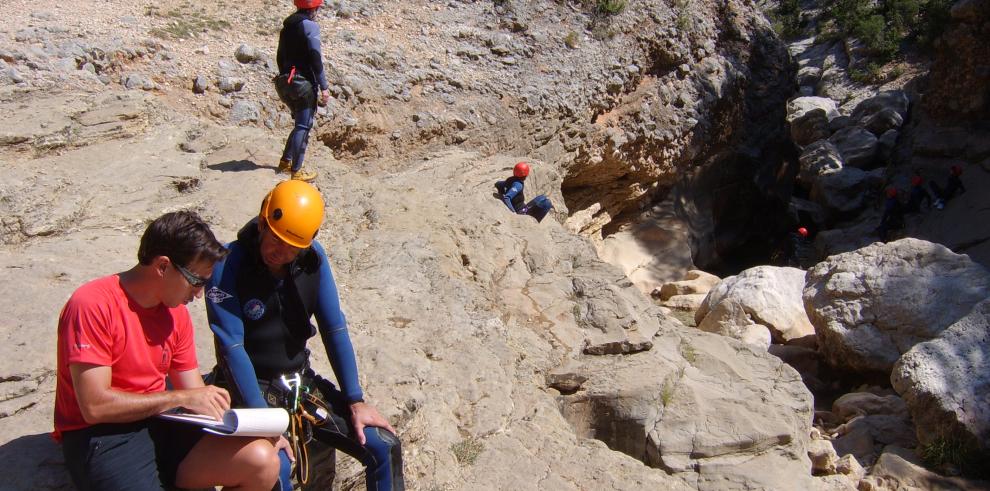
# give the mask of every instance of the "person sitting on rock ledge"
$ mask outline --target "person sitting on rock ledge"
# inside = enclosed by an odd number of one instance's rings
[[[229,407],[229,394],[222,388],[205,385],[197,364],[192,321],[185,304],[202,295],[203,288],[216,263],[228,253],[203,221],[194,213],[182,211],[163,215],[148,225],[139,243],[138,264],[126,271],[90,281],[75,291],[60,313],[57,336],[57,374],[53,438],[60,443],[72,481],[79,490],[160,490],[164,487],[201,488],[219,485],[245,490],[270,490],[277,480],[279,464],[276,450],[267,439],[210,435],[197,426],[166,421],[152,416],[177,407],[219,419]],[[166,377],[176,390],[166,390]]]
[[[402,490],[404,485],[400,442],[388,421],[373,406],[365,402],[358,376],[357,364],[327,254],[315,238],[324,218],[324,202],[317,188],[300,180],[286,180],[275,186],[262,201],[259,214],[238,231],[237,240],[229,244],[230,255],[218,265],[207,287],[207,315],[216,340],[218,366],[212,373],[216,384],[230,388],[235,404],[250,407],[284,407],[292,414],[291,452],[282,453],[281,490],[292,490],[290,460],[296,459],[297,480],[304,485],[308,480],[308,451],[309,437],[347,453],[366,465],[366,485],[369,490]],[[319,333],[340,388],[311,369],[307,341]]]
[[[513,176],[503,181],[495,182],[498,196],[513,213],[524,214],[534,217],[540,223],[554,206],[545,195],[539,195],[526,204],[524,193],[524,183],[530,172],[530,166],[525,162],[518,162],[513,169]]]
[[[962,173],[962,167],[958,165],[953,165],[950,169],[949,176],[944,188],[939,186],[934,180],[930,182],[930,186],[936,198],[934,207],[939,210],[943,209],[946,203],[958,194],[966,193],[966,190],[961,181],[960,177]]]

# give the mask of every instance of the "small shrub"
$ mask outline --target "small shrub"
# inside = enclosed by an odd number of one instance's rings
[[[687,362],[693,365],[697,360],[697,353],[695,349],[686,341],[682,341],[680,345],[679,344],[679,349],[682,356]]]
[[[990,457],[990,452],[980,451],[976,445],[963,437],[953,436],[943,433],[922,448],[920,454],[926,466],[939,471],[946,466],[952,466],[965,476],[975,478],[990,478],[990,469],[984,464]]]
[[[571,31],[564,37],[564,44],[569,48],[573,49],[577,48],[578,44],[578,36],[575,31]]]
[[[484,448],[484,446],[480,440],[473,438],[469,438],[456,443],[451,446],[451,450],[454,454],[458,462],[463,465],[473,465]]]
[[[597,0],[597,11],[606,15],[616,15],[622,12],[626,8],[627,4],[626,0]]]

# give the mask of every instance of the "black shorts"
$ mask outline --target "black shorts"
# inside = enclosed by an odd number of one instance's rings
[[[151,418],[141,422],[118,424],[101,424],[63,433],[62,449],[66,464],[75,485],[80,491],[99,490],[159,490],[166,486],[174,486],[178,467],[189,452],[205,434],[201,429],[194,426]]]

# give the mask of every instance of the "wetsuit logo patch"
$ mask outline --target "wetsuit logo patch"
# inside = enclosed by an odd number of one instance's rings
[[[243,310],[245,315],[251,320],[258,320],[263,316],[265,312],[265,308],[264,303],[257,299],[250,299],[244,306]]]
[[[233,296],[219,289],[218,287],[214,286],[206,293],[206,297],[212,302],[218,304],[222,302],[227,299],[231,298]]]

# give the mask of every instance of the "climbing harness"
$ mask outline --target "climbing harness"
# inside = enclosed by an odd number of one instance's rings
[[[321,426],[330,418],[330,410],[326,403],[311,393],[309,387],[304,385],[302,375],[297,372],[290,376],[282,375],[279,380],[287,392],[286,397],[287,410],[290,414],[290,443],[296,458],[296,479],[302,485],[307,484],[309,479],[309,466],[307,444],[312,439],[312,430],[307,432],[306,424],[313,426]]]

